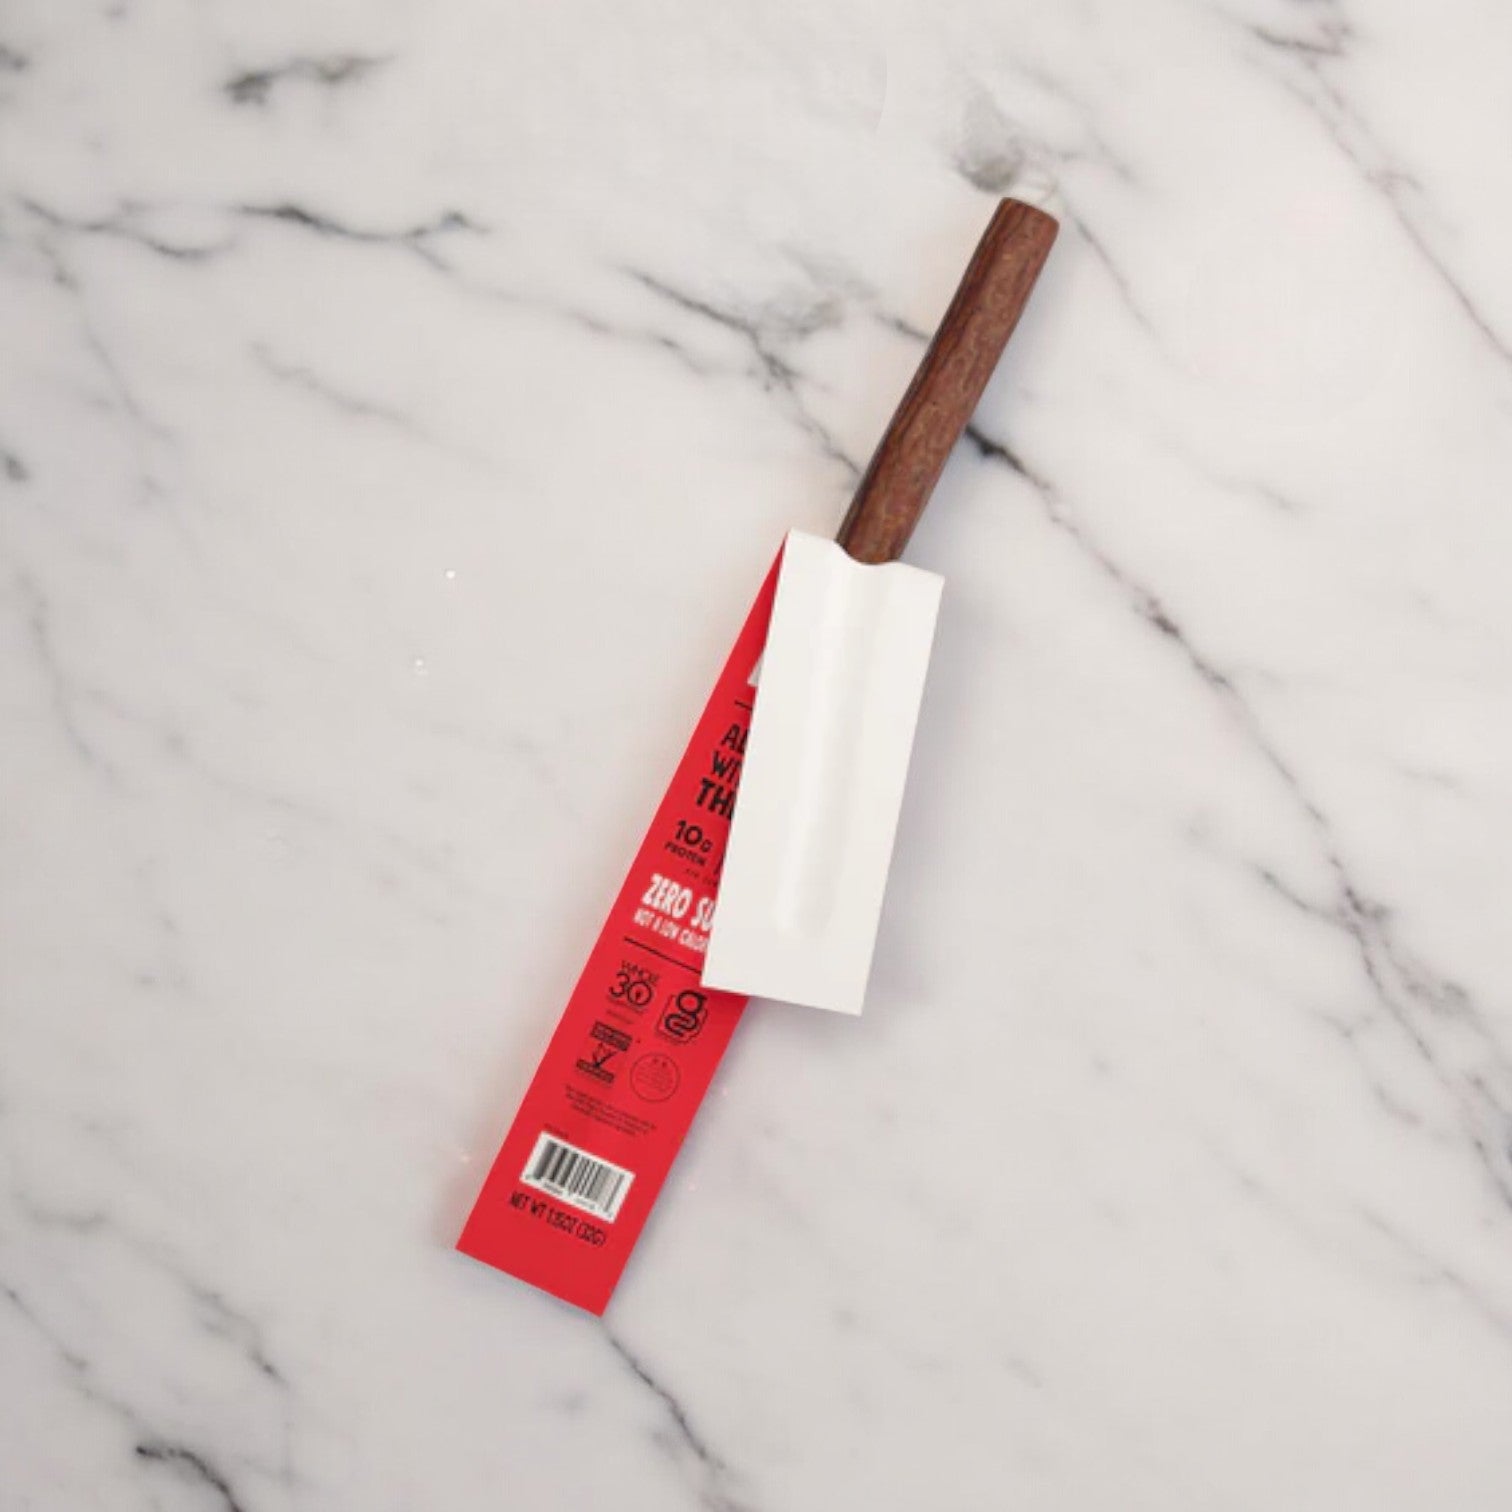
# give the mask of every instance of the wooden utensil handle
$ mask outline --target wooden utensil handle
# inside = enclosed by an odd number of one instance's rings
[[[869,564],[898,559],[924,509],[953,446],[967,424],[1020,317],[1058,231],[1058,222],[1040,210],[1007,198],[998,204],[923,360],[881,439],[835,539],[853,558]]]

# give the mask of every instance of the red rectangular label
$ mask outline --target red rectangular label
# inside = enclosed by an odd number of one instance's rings
[[[752,708],[752,675],[765,643],[777,576],[776,564],[766,578],[457,1243],[460,1250],[594,1313],[603,1312],[746,1004],[746,997],[703,988],[700,977]]]

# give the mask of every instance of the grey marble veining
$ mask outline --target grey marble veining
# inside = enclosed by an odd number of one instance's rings
[[[1512,30],[1490,0],[1105,4],[358,4],[321,8],[19,0],[0,15],[0,774],[0,1505],[29,1509],[721,1508],[1498,1509],[1512,1496],[1512,1017],[1505,941],[1512,876],[1512,308],[1505,88]],[[997,194],[1043,199],[1064,223],[1053,263],[911,550],[948,583],[870,1002],[860,1022],[763,1005],[744,1024],[607,1319],[591,1320],[451,1254],[453,1238],[780,532],[832,529]]]

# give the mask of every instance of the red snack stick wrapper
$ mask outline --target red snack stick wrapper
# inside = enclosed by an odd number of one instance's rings
[[[458,1250],[597,1315],[604,1311],[749,999],[702,987],[700,978],[752,710],[753,677],[767,637],[778,567],[767,575],[457,1242]]]

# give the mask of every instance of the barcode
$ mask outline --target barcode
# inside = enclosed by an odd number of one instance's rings
[[[549,1193],[567,1203],[613,1222],[633,1179],[632,1173],[543,1133],[538,1138],[521,1178],[523,1183]]]

